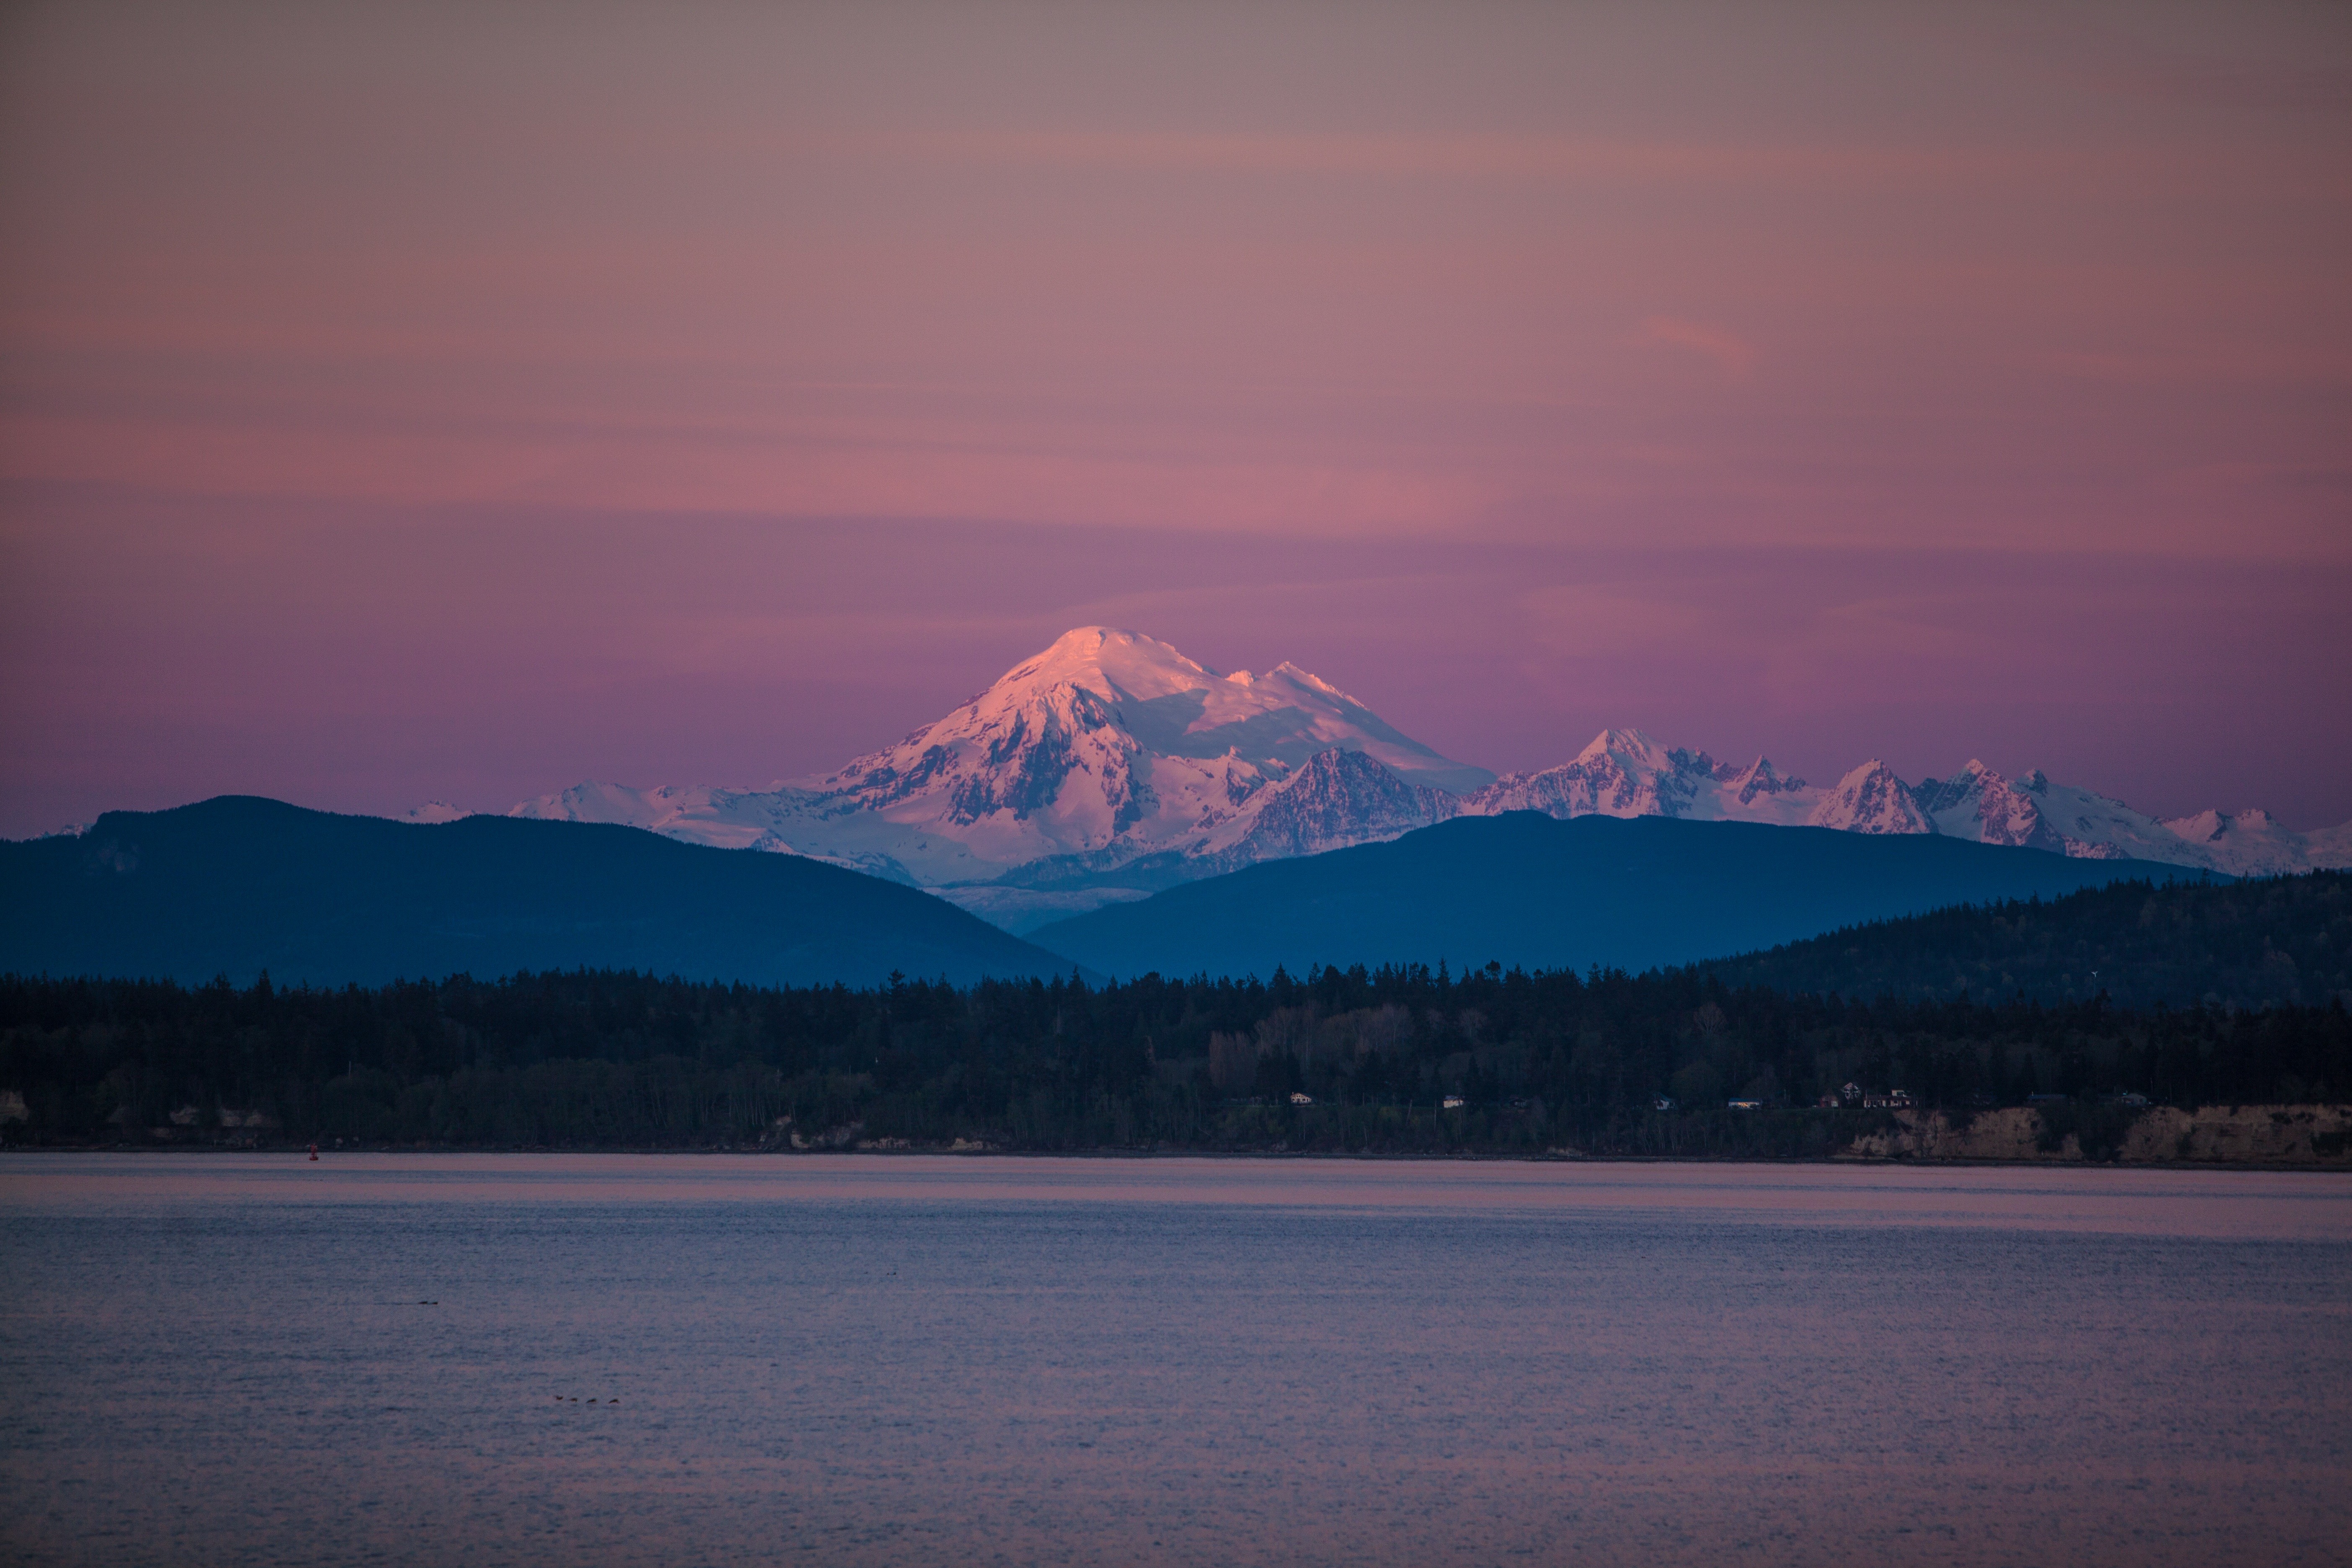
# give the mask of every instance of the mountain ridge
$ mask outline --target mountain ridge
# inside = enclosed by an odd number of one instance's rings
[[[1269,861],[1043,925],[1034,941],[1108,975],[1305,973],[1310,965],[1408,963],[1643,970],[1760,951],[1848,926],[1963,904],[2060,895],[2123,879],[2163,880],[2206,875],[2163,864],[2063,857],[1930,835],[1862,835],[1823,828],[1595,814],[1562,820],[1535,812],[1461,817],[1392,839],[1307,858]]]
[[[0,967],[22,973],[144,976],[203,984],[222,973],[243,984],[267,970],[279,984],[370,984],[467,973],[608,966],[723,981],[877,984],[894,971],[924,975],[1067,975],[1066,963],[929,895],[816,862],[720,852],[612,825],[537,822],[479,815],[433,826],[312,811],[261,797],[223,796],[160,813],[108,812],[82,837],[0,844]]]
[[[942,717],[835,770],[748,789],[676,784],[640,788],[592,781],[516,805],[511,816],[636,826],[688,843],[800,856],[930,890],[1013,931],[1251,864],[1385,840],[1454,818],[1533,810],[1564,820],[1591,815],[1822,827],[1864,835],[1935,837],[2042,850],[2066,858],[2151,860],[2241,877],[2352,866],[2352,823],[2299,833],[2262,811],[2207,811],[2165,821],[2033,770],[2011,779],[1976,758],[1948,776],[1907,783],[1875,757],[1825,785],[1783,773],[1763,754],[1741,765],[1630,729],[1606,729],[1563,764],[1496,777],[1406,736],[1339,686],[1294,664],[1224,675],[1157,639],[1117,627],[1072,629]],[[437,802],[408,812],[411,822],[446,822],[467,815]]]
[[[1839,929],[1767,950],[1710,960],[1693,966],[1733,985],[1872,1000],[1997,1004],[2017,997],[2056,1006],[2104,999],[2122,1008],[2201,1006],[2234,1009],[2352,1003],[2352,873],[2316,872],[2224,883],[2191,879],[2159,889],[2127,880],[2043,900],[1959,906]]]

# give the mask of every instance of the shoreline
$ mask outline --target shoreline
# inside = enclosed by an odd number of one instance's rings
[[[1758,1164],[1833,1167],[2352,1172],[2352,1148],[2315,1154],[2281,1144],[2329,1137],[2352,1125],[2352,1106],[2316,1104],[2202,1109],[2194,1114],[2151,1107],[2109,1156],[2086,1155],[2071,1131],[2053,1150],[2019,1147],[2034,1134],[2018,1123],[2032,1111],[1979,1111],[1957,1129],[1941,1111],[1896,1111],[1891,1130],[1863,1135],[1846,1148],[1825,1156],[1741,1151],[1667,1154],[1583,1151],[1562,1145],[1545,1149],[1468,1148],[1442,1152],[1247,1147],[1108,1146],[1076,1149],[1022,1148],[967,1141],[927,1145],[897,1139],[821,1143],[596,1144],[357,1142],[317,1147],[321,1162],[341,1155],[603,1155],[781,1158],[835,1156],[961,1158],[1142,1162],[1181,1159],[1318,1161],[1444,1164],[1476,1163],[1545,1164],[1701,1165]],[[174,1135],[142,1141],[5,1142],[0,1154],[257,1154],[303,1158],[312,1146],[306,1142],[245,1142]],[[2209,1155],[2182,1154],[2179,1140],[2207,1131]],[[2270,1148],[2226,1146],[2266,1131],[2279,1135]]]

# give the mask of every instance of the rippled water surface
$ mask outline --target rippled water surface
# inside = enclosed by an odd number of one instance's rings
[[[29,1563],[1182,1562],[2314,1563],[2352,1561],[2352,1182],[2340,1175],[1769,1167],[771,1157],[0,1156],[0,1555]]]

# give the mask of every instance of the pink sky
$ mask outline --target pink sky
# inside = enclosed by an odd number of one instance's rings
[[[1211,7],[350,8],[20,6],[0,23],[0,834],[237,788],[341,808],[505,805],[581,779],[766,783],[896,739],[1071,624],[1132,625],[1224,668],[1297,658],[1445,752],[1499,769],[1561,761],[1606,723],[1823,776],[1877,753],[1912,778],[1968,761],[2048,771],[2161,813],[2265,804],[2302,826],[2352,816],[2352,15],[2326,7],[1873,10]]]

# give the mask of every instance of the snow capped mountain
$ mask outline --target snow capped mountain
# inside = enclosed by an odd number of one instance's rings
[[[1510,774],[1465,797],[1462,810],[1468,815],[1493,815],[1514,810],[1537,810],[1560,818],[1594,814],[1623,817],[1658,816],[1702,820],[1743,820],[1790,826],[1805,821],[1812,801],[1803,779],[1781,776],[1763,756],[1743,768],[1718,763],[1706,752],[1667,747],[1639,730],[1602,731],[1572,762],[1537,773]]]
[[[1935,833],[1985,843],[2036,848],[2076,858],[2142,859],[2248,876],[2352,865],[2352,824],[2305,834],[2285,828],[2263,813],[2208,813],[2166,824],[2088,790],[2054,784],[2037,769],[2012,782],[1979,760],[1945,779],[1907,784],[1881,761],[1867,762],[1825,790],[1774,774],[1764,759],[1738,773],[1700,752],[1665,746],[1641,731],[1610,730],[1596,737],[1572,763],[1538,773],[1511,775],[1463,799],[1465,815],[1534,808],[1562,818],[1595,813],[1809,825],[1864,833]]]
[[[2255,809],[2231,814],[2210,810],[2190,816],[2166,820],[2160,825],[2181,840],[2210,854],[2216,865],[2241,875],[2274,875],[2323,868],[2352,867],[2352,823],[2302,833],[2284,826],[2264,811]]]
[[[394,820],[414,824],[436,825],[455,821],[475,814],[446,802],[432,801],[408,809]]]
[[[1416,784],[1459,790],[1483,784],[1492,775],[1451,761],[1397,731],[1339,689],[1288,663],[1263,675],[1218,675],[1164,643],[1130,632],[1087,626],[1069,633],[946,718],[830,775],[803,783],[828,811],[868,810],[904,823],[935,824],[992,861],[1017,865],[1047,855],[1130,848],[1145,854],[1244,814],[1254,795],[1332,747],[1363,753]]]
[[[1030,888],[1100,886],[1102,902],[1121,895],[1117,872],[1143,861],[1160,878],[1180,864],[1193,874],[1400,834],[1452,814],[1454,791],[1482,786],[1492,774],[1450,760],[1398,731],[1339,688],[1287,662],[1264,674],[1219,674],[1157,639],[1108,627],[1071,631],[945,717],[833,773],[751,792],[675,786],[646,790],[590,783],[517,806],[517,816],[632,824],[698,843],[803,854],[923,886],[952,889],[1016,873]],[[1008,899],[1002,891],[969,900],[1000,919]],[[1067,898],[1029,903],[1070,913]]]
[[[2032,771],[2013,781],[1977,760],[1948,778],[1907,784],[1880,760],[1864,763],[1825,789],[1778,772],[1764,756],[1739,766],[1633,730],[1606,730],[1562,765],[1500,778],[1447,758],[1401,733],[1336,686],[1293,665],[1223,675],[1149,636],[1093,626],[1067,633],[946,716],[832,773],[749,790],[674,785],[643,789],[591,782],[515,806],[513,816],[627,824],[703,845],[803,855],[936,891],[1013,930],[1247,864],[1389,838],[1454,816],[1534,809],[1559,818],[1596,814],[1812,826],[1868,834],[1936,834],[2095,858],[2137,858],[2244,875],[2352,864],[2352,826],[2297,834],[2261,812],[2210,813],[2166,823]],[[446,821],[466,813],[437,803],[407,813],[407,821]]]
[[[1867,834],[1924,834],[1937,831],[1910,788],[1882,762],[1874,759],[1849,772],[1837,784],[1822,794],[1805,821],[1808,825]]]
[[[1264,792],[1253,811],[1232,817],[1232,830],[1213,829],[1199,841],[1194,857],[1221,871],[1267,859],[1320,853],[1325,850],[1391,838],[1447,819],[1462,812],[1460,798],[1444,790],[1416,783],[1367,753],[1333,748],[1313,754],[1286,779]]]
[[[1948,781],[1924,780],[1916,792],[1939,833],[1989,843],[2033,847],[2080,858],[2179,859],[2180,842],[2162,825],[2115,801],[2082,790],[2054,785],[2037,769],[2012,782],[1974,759]]]

